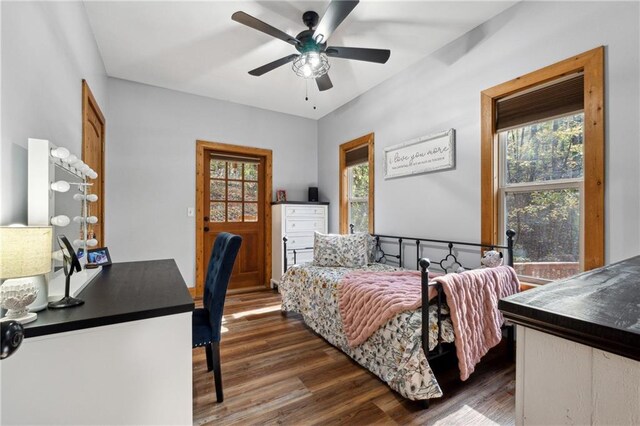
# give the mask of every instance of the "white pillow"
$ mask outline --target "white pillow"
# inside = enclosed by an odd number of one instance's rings
[[[369,235],[364,233],[358,234],[323,234],[316,231],[314,241],[314,259],[313,264],[317,266],[330,267],[345,267],[354,268],[366,266],[368,262],[368,255]]]

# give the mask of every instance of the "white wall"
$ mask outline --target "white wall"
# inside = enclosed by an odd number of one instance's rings
[[[122,80],[109,78],[109,99],[110,113],[107,129],[108,133],[106,175],[106,241],[114,261],[168,258],[175,258],[182,274],[189,286],[195,285],[195,217],[187,217],[187,207],[195,207],[195,173],[196,139],[264,148],[273,150],[273,189],[286,189],[290,200],[307,200],[307,187],[317,185],[317,121]]]
[[[27,223],[27,137],[42,138],[67,147],[77,154],[81,155],[82,117],[81,80],[86,79],[103,111],[106,115],[106,73],[82,2],[2,2],[1,27],[1,89],[1,143],[0,224]]]
[[[323,198],[331,200],[330,229],[335,232],[338,228],[338,145],[370,132],[375,132],[376,175],[375,179],[375,228],[378,233],[478,241],[480,237],[480,91],[601,45],[606,45],[606,258],[610,262],[640,253],[640,176],[638,162],[640,157],[639,128],[640,77],[639,70],[639,2],[522,2],[511,8],[398,75],[376,87],[320,120],[318,126],[319,185]],[[454,170],[384,181],[383,176],[383,148],[420,136],[435,133],[450,128],[456,128],[457,166]]]

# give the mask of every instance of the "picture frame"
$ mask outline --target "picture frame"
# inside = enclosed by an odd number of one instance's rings
[[[276,201],[279,202],[283,202],[287,201],[287,199],[286,190],[277,190],[276,193]]]
[[[87,266],[95,267],[100,266],[108,266],[112,264],[112,263],[109,251],[107,247],[100,247],[100,248],[87,249]]]
[[[384,149],[384,175],[385,179],[389,179],[393,178],[439,171],[455,168],[455,129],[451,129],[434,134],[416,138],[403,143],[391,146]]]

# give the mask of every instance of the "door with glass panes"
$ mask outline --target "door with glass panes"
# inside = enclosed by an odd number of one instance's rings
[[[264,252],[265,248],[264,221],[264,179],[265,167],[264,158],[226,156],[222,153],[207,151],[205,157],[208,161],[209,174],[204,176],[205,182],[204,186],[205,193],[203,210],[205,214],[204,241],[204,270],[208,270],[208,263],[216,236],[221,232],[228,232],[242,236],[243,241],[234,266],[229,286],[230,291],[264,286]]]

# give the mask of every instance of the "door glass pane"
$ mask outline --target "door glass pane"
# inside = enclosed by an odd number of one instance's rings
[[[245,163],[244,166],[244,179],[250,181],[254,181],[258,180],[258,164],[254,163]]]
[[[242,180],[243,170],[243,164],[239,162],[228,162],[228,179]]]
[[[242,203],[228,203],[228,212],[227,218],[228,222],[242,222]]]
[[[210,177],[213,178],[218,178],[223,179],[225,178],[226,170],[226,162],[221,160],[215,160],[211,159],[210,164]]]
[[[507,229],[513,229],[516,233],[514,248],[514,269],[521,275],[553,280],[570,276],[580,272],[579,258],[580,234],[580,192],[576,189],[562,189],[560,190],[543,190],[527,192],[507,193],[505,197],[507,217]]]
[[[354,232],[368,232],[368,202],[364,201],[359,201],[355,202],[351,201],[349,205],[349,224],[354,224]]]
[[[228,192],[227,199],[231,201],[242,201],[242,182],[236,181],[229,181],[228,184]]]
[[[244,200],[247,201],[258,201],[258,183],[256,182],[245,182],[244,185]]]
[[[501,136],[506,144],[506,183],[540,182],[561,179],[579,178],[583,176],[583,127],[584,113],[568,116],[533,124],[503,132]]]
[[[211,200],[220,200],[224,201],[226,197],[225,196],[225,190],[226,186],[224,180],[210,180],[210,196]]]
[[[244,221],[247,222],[257,222],[258,220],[258,204],[256,203],[244,203]]]
[[[226,213],[225,206],[225,202],[210,202],[210,222],[225,222]]]

